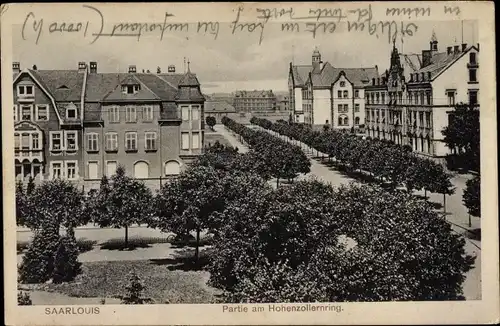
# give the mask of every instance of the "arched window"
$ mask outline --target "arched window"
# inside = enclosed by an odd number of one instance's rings
[[[176,175],[180,174],[180,163],[176,161],[172,160],[165,163],[165,175]]]
[[[342,119],[340,116],[338,119],[338,124],[339,126],[342,125],[343,120]]]
[[[344,125],[348,125],[350,123],[348,121],[348,117],[344,117]]]
[[[355,125],[359,125],[360,123],[360,118],[359,117],[355,117]]]
[[[149,177],[149,164],[143,161],[139,161],[134,164],[134,177],[140,179]]]

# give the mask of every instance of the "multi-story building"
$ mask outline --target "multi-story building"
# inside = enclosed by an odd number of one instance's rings
[[[259,90],[249,91],[242,90],[234,92],[233,105],[238,112],[247,112],[245,113],[268,111],[275,110],[276,102],[276,98],[272,90]]]
[[[279,111],[286,112],[284,111],[289,111],[289,101],[290,103],[289,96],[287,95],[277,95],[276,98],[276,110]]]
[[[215,117],[220,123],[220,119],[225,116],[233,116],[236,114],[236,110],[233,105],[232,105],[225,101],[221,100],[207,100],[205,103],[205,117],[211,116]]]
[[[448,154],[449,150],[443,140],[442,130],[448,125],[449,114],[458,103],[468,104],[479,109],[479,86],[478,73],[479,63],[478,59],[479,45],[470,46],[464,44],[447,47],[447,51],[439,52],[437,38],[433,32],[429,49],[423,50],[417,61],[399,53],[395,45],[392,50],[390,68],[382,78],[377,80],[372,80],[372,85],[366,88],[368,101],[366,109],[367,121],[367,135],[372,137],[390,139],[397,143],[410,145],[414,151],[421,154],[439,158]]]
[[[79,171],[83,170],[83,164],[81,160],[82,146],[82,109],[86,78],[85,67],[80,64],[76,70],[37,70],[35,66],[31,69],[25,69],[21,71],[19,62],[13,62],[14,124],[15,169],[16,179],[27,180],[31,175],[36,181],[51,178],[63,178],[74,180],[79,179]]]
[[[42,179],[63,178],[78,181],[87,181],[92,185],[104,175],[111,176],[119,165],[123,165],[128,175],[141,179],[156,181],[177,174],[198,155],[202,152],[204,137],[204,99],[197,77],[188,70],[185,74],[176,74],[174,68],[170,65],[167,74],[137,73],[135,66],[130,66],[127,73],[98,73],[97,62],[90,62],[89,66],[84,62],[80,62],[76,71],[48,71],[28,70],[15,74],[14,87],[15,96],[14,115],[16,123],[16,173],[23,176],[34,175]],[[19,64],[14,62],[14,70],[19,69]]]
[[[335,68],[330,63],[321,61],[321,55],[317,49],[313,53],[311,66],[291,66],[289,77],[290,107],[296,122],[302,122],[315,126],[321,126],[328,125],[334,128],[343,129],[362,126],[365,120],[364,99],[364,88],[369,84],[371,79],[378,77],[378,66],[366,68]],[[309,69],[306,76],[303,74]]]

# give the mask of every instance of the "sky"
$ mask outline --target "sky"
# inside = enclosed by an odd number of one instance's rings
[[[175,65],[178,73],[184,70],[184,56],[190,63],[190,70],[198,75],[204,93],[231,92],[240,89],[271,89],[284,92],[287,88],[289,64],[292,60],[296,64],[310,64],[312,52],[317,46],[322,55],[322,60],[330,62],[333,66],[345,68],[378,66],[380,74],[388,67],[392,44],[386,35],[377,37],[366,32],[348,33],[344,25],[339,25],[333,34],[318,32],[314,39],[310,32],[291,33],[281,32],[281,24],[269,22],[265,27],[261,44],[259,45],[260,33],[238,33],[233,35],[228,23],[220,25],[217,40],[213,35],[181,32],[166,33],[162,41],[157,34],[144,34],[140,39],[124,37],[101,38],[92,45],[89,40],[75,34],[61,34],[56,37],[45,33],[36,45],[33,33],[25,35],[26,41],[21,36],[22,25],[13,26],[13,61],[19,61],[23,69],[37,64],[38,69],[76,69],[79,61],[97,61],[99,72],[126,72],[129,65],[136,65],[138,71],[149,70],[154,73],[159,65],[166,73],[168,65]],[[403,53],[420,53],[424,49],[428,49],[433,30],[439,42],[438,46],[440,51],[446,51],[446,47],[462,43],[461,21],[441,22],[437,21],[419,21],[417,30],[413,36],[405,36],[403,43]],[[464,21],[463,42],[470,44],[478,42],[477,29],[477,21]],[[396,44],[401,51],[401,40],[397,39]],[[190,25],[190,31],[195,30],[197,25]]]

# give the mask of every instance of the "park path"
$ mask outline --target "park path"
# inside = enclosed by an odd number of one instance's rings
[[[302,148],[311,161],[311,170],[309,174],[299,176],[299,180],[303,180],[312,177],[335,186],[358,181],[347,176],[336,170],[321,163],[321,156],[328,156],[325,154],[319,153],[303,143],[295,140],[290,140],[286,137],[260,127],[255,125],[250,125],[249,128],[264,130],[274,135],[290,142]],[[446,209],[447,213],[446,218],[451,225],[454,232],[461,234],[467,229],[471,229],[480,228],[480,219],[476,217],[471,217],[472,226],[468,227],[468,215],[465,207],[462,202],[462,197],[463,191],[467,177],[463,176],[457,176],[452,178],[451,182],[456,187],[455,194],[446,197]],[[476,257],[474,268],[466,274],[466,279],[463,285],[464,294],[467,300],[481,300],[481,241],[471,239],[464,237],[466,241],[464,247],[467,254]],[[222,125],[217,125],[214,130],[222,135],[233,147],[237,147],[242,154],[249,150],[248,146],[241,143],[235,134],[228,130]],[[443,198],[442,194],[426,193],[430,201],[438,204],[443,202]],[[414,194],[424,196],[424,191],[414,193]]]

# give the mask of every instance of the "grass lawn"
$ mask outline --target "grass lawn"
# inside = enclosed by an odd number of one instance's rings
[[[124,261],[107,261],[82,263],[83,272],[74,282],[59,284],[43,284],[23,286],[33,289],[59,293],[73,297],[80,297],[121,298],[125,293],[125,288],[128,283],[129,274],[133,269],[142,278],[145,288],[144,296],[151,298],[158,304],[171,303],[210,303],[216,301],[217,290],[206,285],[210,273],[203,271],[198,271],[186,269],[184,260],[168,259],[160,260]]]

